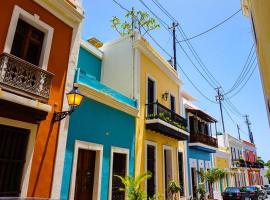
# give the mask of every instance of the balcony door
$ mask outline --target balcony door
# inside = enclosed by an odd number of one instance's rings
[[[154,114],[154,104],[153,104],[155,101],[155,81],[153,79],[149,78],[148,77],[147,84],[147,101],[148,107],[147,107],[148,109],[147,111],[149,116],[149,114]]]
[[[39,65],[39,64],[41,53],[44,37],[44,33],[21,19],[19,19],[17,25],[11,50],[11,54],[16,56],[33,64],[37,66]]]
[[[4,125],[0,125],[0,197],[16,197],[20,196],[21,190],[21,182],[23,174],[23,170],[26,159],[26,154],[28,143],[30,132],[30,130],[13,127]]]
[[[173,181],[173,176],[172,159],[172,150],[170,149],[165,148],[163,153],[164,157],[163,156],[164,162],[164,187],[165,185],[164,189],[166,200],[171,198],[170,193],[168,191],[168,184],[169,184],[172,179]]]

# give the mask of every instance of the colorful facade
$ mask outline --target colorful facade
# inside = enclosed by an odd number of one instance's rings
[[[267,0],[241,0],[242,4],[242,10],[244,15],[249,17],[251,22],[251,26],[253,31],[253,36],[257,51],[257,55],[262,83],[264,92],[266,107],[268,115],[269,122],[270,124],[270,60],[269,49],[268,45],[270,42],[270,29],[269,25],[270,11],[269,13],[270,7],[270,2]]]
[[[217,122],[215,119],[205,112],[198,108],[192,104],[193,98],[183,91],[181,95],[182,96],[185,109],[185,113],[188,123],[188,129],[190,133],[189,141],[187,146],[188,164],[188,171],[187,169],[189,184],[189,196],[194,197],[192,198],[197,198],[197,191],[198,185],[201,181],[200,173],[202,173],[207,170],[213,167],[212,154],[215,153],[218,147],[218,143],[216,138],[212,135],[216,134],[212,129],[211,124]],[[206,191],[208,191],[208,187],[206,185]]]
[[[54,168],[59,135],[67,133],[64,126],[68,121],[64,120],[61,123],[53,121],[53,115],[55,111],[60,111],[68,109],[66,101],[65,94],[71,90],[73,86],[74,71],[76,64],[78,52],[80,32],[80,25],[83,18],[83,13],[81,8],[77,1],[53,1],[37,0],[33,1],[17,0],[5,0],[1,2],[0,52],[0,130],[1,134],[0,145],[4,150],[0,155],[0,197],[7,196],[34,197],[49,198],[54,187],[52,185],[54,181]]]
[[[183,186],[182,197],[186,196],[187,192],[185,164],[186,158],[186,147],[185,142],[189,135],[186,131],[186,120],[179,115],[182,114],[180,98],[181,82],[174,68],[143,38],[136,33],[133,38],[131,36],[127,36],[115,41],[105,44],[102,48],[104,52],[104,57],[102,77],[105,83],[118,90],[122,93],[130,97],[138,100],[139,115],[136,122],[135,174],[138,175],[147,171],[152,171],[152,178],[146,181],[144,187],[149,197],[155,194],[161,195],[164,199],[168,199],[167,186],[170,180],[174,180]]]
[[[135,117],[138,113],[136,107],[136,101],[125,96],[103,84],[100,80],[102,59],[104,55],[101,51],[87,42],[82,41],[79,56],[77,74],[75,79],[76,85],[85,97],[81,105],[72,115],[70,119],[69,128],[67,136],[62,180],[61,199],[83,199],[92,197],[92,199],[124,199],[125,193],[118,190],[122,185],[120,179],[114,176],[117,175],[124,176],[129,175],[134,176],[135,134]]]

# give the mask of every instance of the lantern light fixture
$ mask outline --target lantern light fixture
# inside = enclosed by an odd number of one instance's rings
[[[70,107],[70,110],[68,111],[58,112],[54,112],[54,115],[53,120],[56,121],[60,121],[66,117],[66,116],[70,115],[74,112],[76,107],[80,106],[81,103],[84,97],[80,92],[77,87],[74,87],[70,92],[66,94],[67,96],[68,103]]]
[[[162,98],[166,101],[167,101],[169,96],[169,92],[167,91],[166,91],[162,94]]]

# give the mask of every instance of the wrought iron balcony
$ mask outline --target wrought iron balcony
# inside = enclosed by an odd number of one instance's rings
[[[26,97],[31,99],[38,100],[42,102],[48,102],[49,97],[50,93],[50,89],[52,84],[53,74],[49,72],[44,70],[39,67],[32,64],[15,56],[3,52],[0,56],[0,88],[6,91]]]
[[[218,148],[218,144],[217,139],[211,136],[201,133],[197,133],[199,132],[195,133],[190,133],[190,143],[200,143],[216,148]]]
[[[154,131],[162,133],[167,136],[172,137],[179,140],[187,140],[188,138],[188,132],[186,132],[187,127],[187,123],[186,119],[185,119],[173,111],[169,109],[161,104],[157,102],[152,103],[146,104],[146,128]]]

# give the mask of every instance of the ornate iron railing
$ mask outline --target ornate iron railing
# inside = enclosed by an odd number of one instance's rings
[[[186,119],[182,117],[173,111],[164,106],[157,101],[157,102],[146,104],[146,119],[160,119],[174,126],[183,130],[186,130],[187,128],[187,123]]]
[[[42,102],[48,102],[52,81],[54,75],[51,73],[42,69],[41,68],[30,63],[15,56],[3,52],[0,56],[0,87],[4,90],[32,99],[38,100]]]
[[[197,133],[199,132],[195,133],[190,133],[190,143],[197,143],[197,142],[205,144],[213,147],[218,148],[218,144],[217,139],[211,136],[201,133]]]

